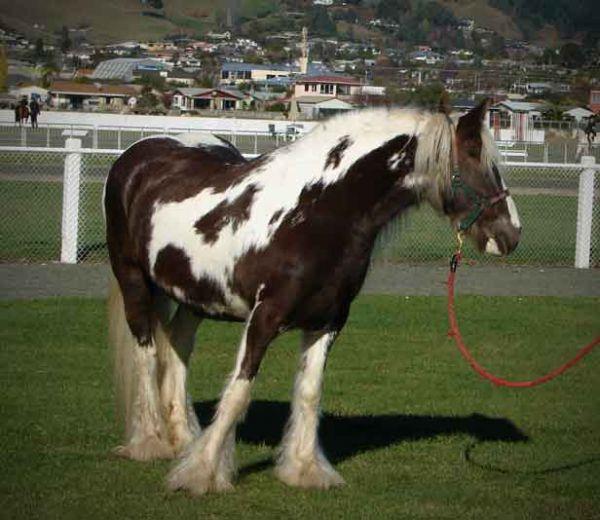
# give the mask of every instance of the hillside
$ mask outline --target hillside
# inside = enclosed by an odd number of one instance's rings
[[[215,21],[224,21],[226,7],[231,6],[238,21],[246,20],[282,9],[285,4],[296,10],[304,9],[313,2],[298,0],[162,0],[165,9],[157,10],[145,5],[139,0],[27,0],[26,6],[13,0],[0,0],[0,21],[31,37],[41,36],[49,40],[64,25],[69,27],[90,26],[85,38],[94,43],[107,43],[134,39],[138,40],[159,39],[169,34],[183,33],[198,34],[216,26]],[[473,18],[478,25],[492,29],[506,38],[526,38],[547,45],[556,45],[561,37],[581,39],[588,33],[600,31],[599,9],[593,9],[594,0],[467,0],[435,0],[447,8],[458,18]],[[406,4],[406,0],[362,0],[361,4],[375,6],[381,2]],[[414,8],[416,0],[411,0]]]
[[[143,6],[139,0],[115,0],[103,1],[81,0],[27,0],[27,8],[23,10],[23,4],[10,0],[0,0],[0,20],[8,26],[20,31],[29,36],[40,36],[49,38],[64,25],[70,27],[89,26],[90,30],[86,34],[87,39],[95,43],[107,43],[135,39],[158,39],[166,35],[181,32],[193,32],[202,31],[213,18],[217,6],[221,3],[217,0],[165,0],[164,18],[143,14],[154,12],[151,8]],[[43,28],[34,28],[35,23]]]

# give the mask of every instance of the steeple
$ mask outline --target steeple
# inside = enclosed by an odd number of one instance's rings
[[[308,70],[308,33],[307,28],[305,25],[302,30],[301,56],[299,60],[300,66],[300,70],[301,74],[307,74]]]

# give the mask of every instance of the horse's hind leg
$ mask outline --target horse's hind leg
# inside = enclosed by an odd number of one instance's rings
[[[201,319],[185,306],[180,305],[171,319],[169,306],[163,302],[159,305],[164,308],[159,312],[160,324],[156,326],[155,337],[158,352],[159,368],[159,380],[160,400],[164,419],[166,423],[168,439],[175,452],[178,453],[196,437],[200,435],[200,427],[190,398],[186,390],[187,369],[194,345],[195,333]]]
[[[291,414],[280,449],[275,472],[278,478],[286,484],[303,487],[326,488],[343,484],[343,479],[333,468],[323,453],[318,440],[319,406],[325,365],[328,351],[336,336],[335,332],[304,332],[301,363],[295,383]]]
[[[152,309],[152,294],[141,272],[131,269],[118,274],[120,283],[113,282],[109,298],[109,329],[112,343],[115,350],[115,379],[121,409],[125,419],[126,443],[115,450],[118,455],[137,460],[148,460],[158,458],[172,458],[174,449],[168,443],[166,431],[160,408],[158,386],[157,351],[153,336],[153,327],[157,322]]]

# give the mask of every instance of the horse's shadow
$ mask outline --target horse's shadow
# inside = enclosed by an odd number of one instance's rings
[[[493,441],[516,442],[525,442],[530,438],[506,418],[494,418],[479,414],[473,414],[466,416],[437,416],[393,414],[387,415],[336,415],[323,412],[319,431],[322,445],[331,462],[336,463],[364,452],[393,445],[401,442],[431,438],[443,435],[468,434],[479,442]],[[239,426],[237,434],[241,441],[252,444],[264,444],[273,448],[279,444],[285,424],[289,415],[289,402],[259,400],[252,402],[244,422]],[[195,410],[203,428],[211,422],[217,401],[195,402]],[[255,463],[250,467],[243,468],[241,473],[249,473],[263,469],[272,464],[269,459]]]

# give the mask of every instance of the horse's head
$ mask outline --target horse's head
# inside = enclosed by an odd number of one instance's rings
[[[453,164],[450,185],[446,187],[443,197],[443,208],[457,230],[470,237],[480,251],[498,255],[507,255],[515,249],[520,239],[521,227],[516,207],[499,172],[497,154],[492,138],[483,121],[488,105],[486,101],[459,118],[454,128],[452,160]]]

